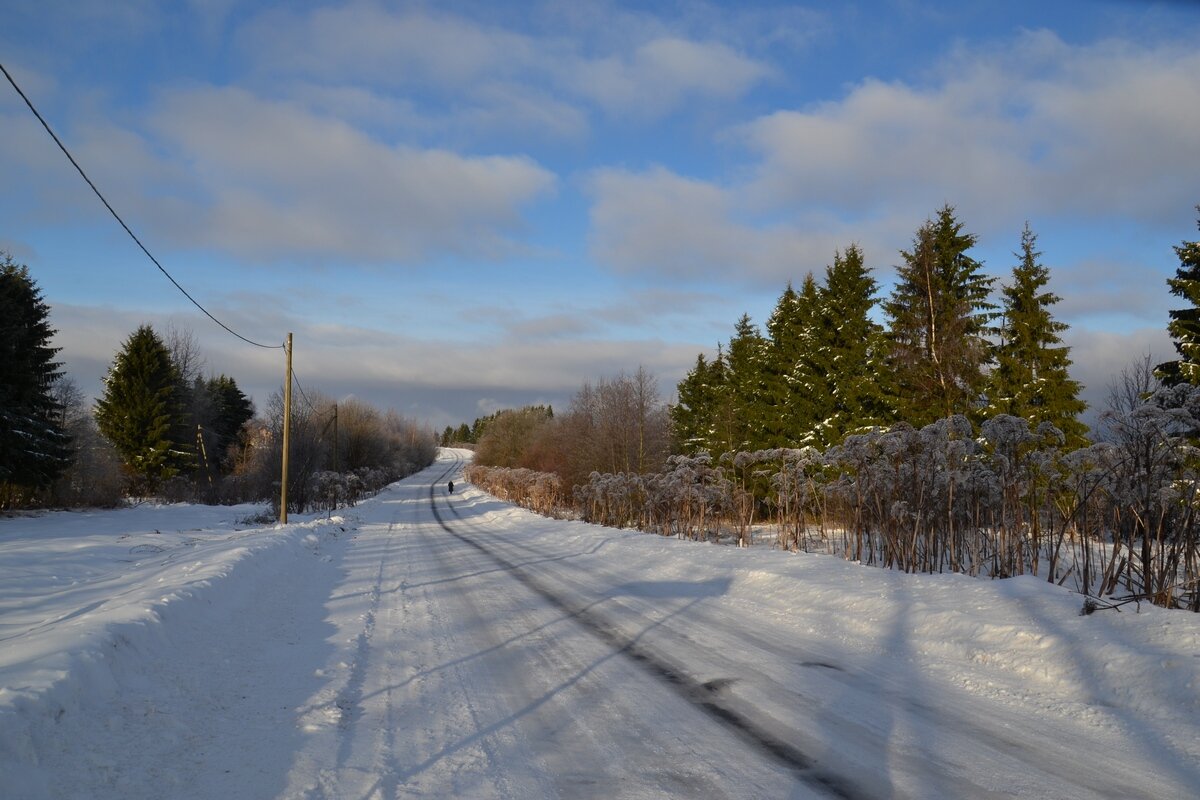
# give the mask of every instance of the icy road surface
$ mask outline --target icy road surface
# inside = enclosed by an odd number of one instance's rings
[[[898,797],[1195,798],[1200,788],[1200,618],[1152,608],[1078,617],[1079,597],[1031,578],[1002,581],[897,574],[824,557],[718,547],[535,517],[466,486],[448,496],[465,454],[444,449],[437,464],[335,518],[239,532],[231,510],[186,506],[0,520],[0,798],[633,798]]]

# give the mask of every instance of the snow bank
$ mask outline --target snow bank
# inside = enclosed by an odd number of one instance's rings
[[[521,577],[611,631],[613,640],[631,642],[720,697],[721,703],[791,742],[841,776],[864,776],[865,796],[955,797],[991,793],[1025,797],[1195,796],[1200,784],[1200,615],[1143,605],[1079,616],[1082,596],[1029,576],[995,582],[956,574],[914,575],[861,566],[830,556],[716,546],[535,516],[466,485],[440,505],[452,528],[520,569]],[[352,518],[309,519],[290,526],[238,529],[255,508],[157,507],[0,520],[0,796],[30,798],[273,797],[324,779],[316,765],[339,760],[357,740],[339,701],[351,696],[357,709],[393,702],[387,691],[368,692],[368,664],[378,686],[393,687],[419,663],[425,673],[464,658],[440,652],[444,630],[410,603],[462,592],[512,592],[517,584],[478,566],[479,551],[453,540],[432,518],[423,477],[401,491],[354,508]],[[462,698],[433,680],[427,698],[396,713],[445,717],[447,749],[478,734],[478,721],[444,712]],[[424,651],[424,661],[390,661],[368,651],[378,616],[380,648]],[[462,633],[466,655],[497,652],[489,632]],[[434,570],[416,585],[403,581],[411,563]],[[514,602],[524,609],[531,597],[516,589]],[[469,688],[494,696],[489,681]],[[575,702],[555,688],[555,702]],[[398,747],[395,729],[382,738]]]
[[[93,713],[118,697],[139,698],[150,714],[159,688],[148,684],[147,662],[188,652],[188,637],[200,618],[226,619],[231,628],[239,624],[231,615],[255,585],[304,574],[297,561],[320,561],[322,544],[341,529],[342,518],[320,519],[282,527],[246,527],[237,522],[261,510],[253,506],[209,507],[183,504],[86,513],[64,512],[0,520],[0,743],[0,769],[8,797],[50,797],[62,775],[49,775],[38,766],[48,755],[69,750],[88,726],[101,735],[116,733],[117,720]],[[104,771],[103,763],[81,763],[78,770],[93,777]],[[157,734],[169,738],[181,733],[170,725],[159,725]]]
[[[1091,740],[1143,759],[1147,767],[1200,788],[1200,625],[1200,615],[1143,604],[1081,616],[1082,595],[1030,575],[994,581],[960,574],[912,574],[864,566],[828,555],[727,547],[539,517],[499,502],[470,485],[460,494],[458,518],[481,531],[506,531],[505,539],[535,548],[557,570],[569,564],[578,581],[562,594],[602,602],[604,610],[616,611],[628,638],[644,641],[656,622],[671,617],[671,627],[687,632],[688,646],[658,642],[667,657],[687,658],[694,647],[729,656],[730,665],[751,662],[764,679],[730,681],[724,695],[757,708],[774,708],[788,728],[804,729],[780,696],[811,696],[811,682],[796,676],[815,667],[828,673],[831,696],[850,675],[861,676],[913,707],[939,710],[915,715],[930,722],[922,737],[954,736],[947,720],[990,719],[998,729],[1023,730],[1030,748],[1029,720],[1036,720],[1042,743],[1068,742],[1085,730]],[[1035,783],[1017,790],[1018,775],[998,770],[993,781],[996,791],[1046,792]],[[525,557],[540,578],[551,583],[561,576]],[[741,625],[747,635],[738,640],[716,632]],[[709,598],[693,594],[703,586],[722,587]],[[723,681],[732,676],[714,672],[697,679]],[[627,588],[596,599],[605,585]],[[762,660],[755,660],[756,640],[764,644]],[[796,656],[781,663],[777,653],[790,651]]]

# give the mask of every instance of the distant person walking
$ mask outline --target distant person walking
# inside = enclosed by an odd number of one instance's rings
[[[454,485],[453,481],[449,481],[448,486],[448,493],[452,494],[454,490]]]

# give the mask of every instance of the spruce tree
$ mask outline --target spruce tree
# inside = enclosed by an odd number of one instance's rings
[[[992,280],[981,273],[981,264],[966,253],[976,242],[975,235],[963,233],[963,225],[955,218],[953,207],[946,205],[917,231],[911,251],[901,251],[905,263],[898,267],[897,284],[884,309],[889,321],[890,365],[900,417],[918,427],[958,413],[978,415],[986,381],[984,370],[990,358],[989,336],[995,307],[987,300]]]
[[[830,392],[831,366],[828,360],[828,352],[824,346],[825,323],[822,313],[822,290],[810,272],[806,277],[798,294],[796,332],[797,339],[795,361],[787,378],[792,398],[788,421],[789,437],[781,446],[797,447],[820,444],[819,429],[832,410],[832,400]]]
[[[818,289],[811,273],[806,276],[799,293],[788,285],[767,322],[768,337],[763,362],[764,428],[761,447],[798,447],[810,434],[817,420],[816,404],[821,395],[822,387],[813,381],[806,365],[807,348],[811,345],[812,330],[816,322]]]
[[[677,385],[678,402],[672,405],[669,412],[671,420],[672,436],[676,449],[689,454],[708,449],[712,428],[711,421],[715,406],[714,389],[709,382],[709,365],[703,354],[699,354],[695,365]]]
[[[209,398],[206,404],[210,410],[207,420],[196,420],[203,426],[209,462],[226,472],[230,466],[227,457],[229,449],[243,434],[245,425],[254,417],[253,403],[240,389],[232,377],[222,374],[203,381],[202,391]]]
[[[14,263],[10,255],[4,252],[0,267],[0,506],[27,501],[29,493],[49,486],[70,463],[69,440],[63,429],[62,408],[54,398],[53,389],[62,374],[55,359],[58,349],[49,345],[55,332],[48,324],[49,310],[26,266]]]
[[[729,432],[724,436],[718,436],[717,445],[722,453],[757,449],[766,445],[767,417],[773,411],[764,392],[765,362],[767,342],[747,314],[743,314],[735,328],[735,335],[729,342],[725,365],[728,408],[720,412],[720,424]]]
[[[1086,444],[1086,427],[1078,418],[1087,405],[1077,397],[1081,386],[1069,376],[1069,348],[1062,344],[1061,334],[1069,326],[1054,319],[1049,308],[1061,299],[1045,289],[1049,281],[1049,270],[1038,261],[1041,253],[1036,250],[1036,236],[1026,224],[1022,234],[1020,260],[1013,270],[1011,285],[1003,288],[1003,311],[999,334],[1000,341],[995,351],[996,364],[989,378],[987,415],[1008,414],[1028,419],[1032,428],[1043,422],[1050,422],[1066,435],[1068,446],[1078,447]]]
[[[144,324],[131,334],[116,357],[104,381],[104,391],[96,406],[96,420],[101,432],[112,442],[129,470],[144,482],[144,488],[152,490],[163,480],[179,474],[193,465],[190,445],[173,438],[174,432],[180,430],[182,413],[178,401],[178,374],[166,345],[150,326]]]
[[[826,269],[826,280],[820,296],[820,329],[818,358],[826,365],[829,402],[818,431],[818,444],[823,447],[839,444],[847,434],[869,427],[887,424],[894,418],[886,383],[885,359],[887,350],[882,327],[870,318],[870,314],[877,302],[878,285],[865,265],[861,249],[852,244],[842,253],[835,253],[834,263]]]
[[[767,338],[766,353],[763,364],[763,390],[766,403],[770,408],[765,429],[765,437],[770,446],[783,446],[788,437],[787,426],[787,410],[791,400],[791,389],[789,378],[798,357],[799,335],[795,321],[798,295],[789,281],[766,322]]]
[[[1187,301],[1190,305],[1186,308],[1170,310],[1169,315],[1168,331],[1173,339],[1178,359],[1158,365],[1154,373],[1164,384],[1173,385],[1184,383],[1200,385],[1200,241],[1184,241],[1174,248],[1180,263],[1175,277],[1167,280],[1172,295]]]

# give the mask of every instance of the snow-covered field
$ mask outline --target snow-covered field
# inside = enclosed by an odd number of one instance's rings
[[[336,516],[262,528],[238,523],[260,509],[171,506],[0,519],[0,798],[783,797],[903,797],[1192,798],[1200,796],[1200,615],[1132,607],[1080,617],[1081,597],[1032,578],[988,582],[955,575],[911,576],[855,565],[830,557],[698,544],[534,516],[468,487],[447,496],[445,485],[465,454],[445,449],[433,467]]]

